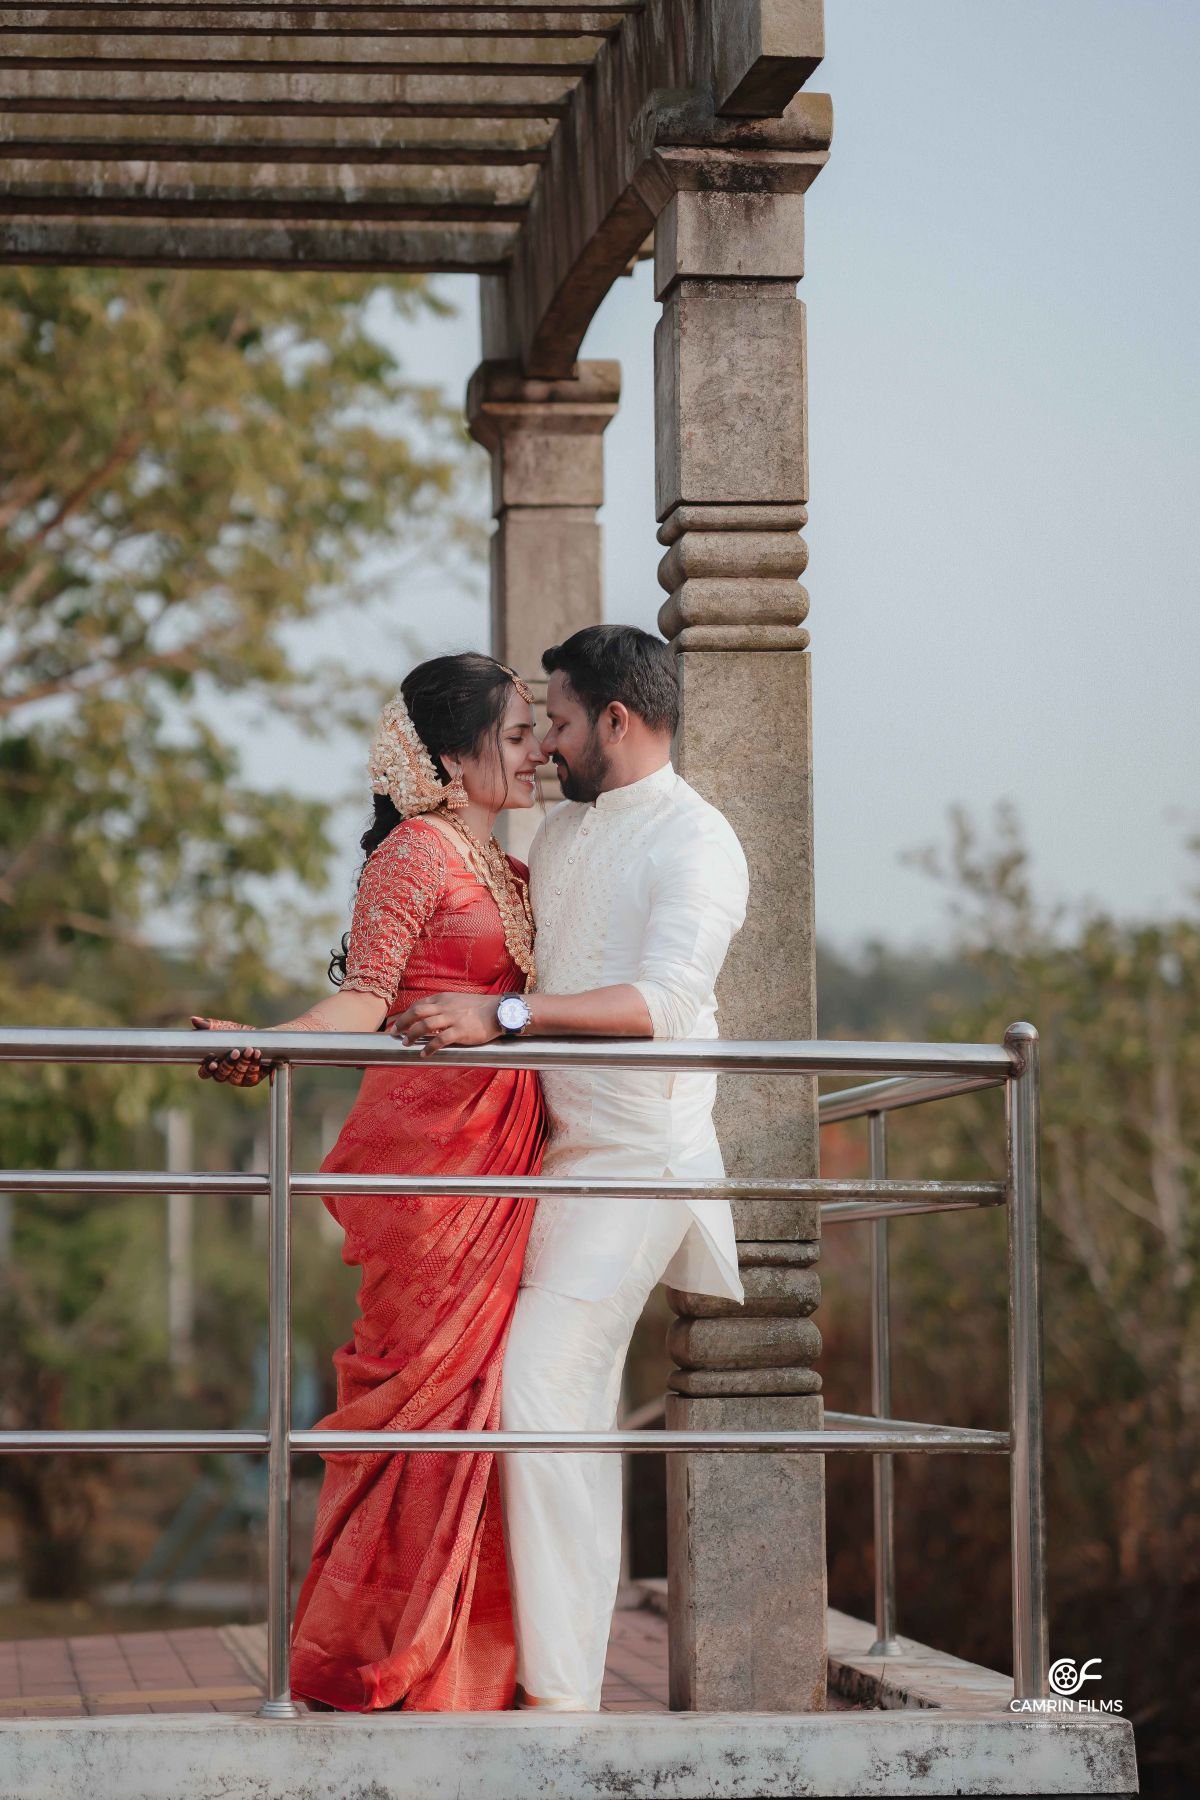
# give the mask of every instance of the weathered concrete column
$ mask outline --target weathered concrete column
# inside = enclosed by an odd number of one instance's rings
[[[741,149],[728,125],[715,125],[723,142],[664,146],[660,130],[638,177],[638,191],[656,214],[656,292],[664,307],[655,338],[657,515],[665,551],[658,577],[669,595],[658,622],[678,653],[684,704],[676,759],[681,773],[728,816],[744,846],[751,871],[750,914],[724,969],[719,993],[721,1032],[733,1038],[805,1038],[815,1032],[809,656],[803,588],[806,481],[804,313],[794,288],[802,272],[803,192],[824,160],[788,151],[786,119]],[[808,1710],[824,1706],[826,1601],[823,1461],[813,1456],[669,1458],[671,1706],[699,1710]],[[815,1205],[763,1203],[739,1207],[738,1236],[748,1303],[744,1309],[703,1296],[675,1292],[668,1428],[806,1428],[820,1425],[819,1334],[815,1324],[819,1219]],[[731,1175],[798,1176],[817,1171],[815,1085],[804,1077],[723,1077],[717,1124]]]
[[[578,363],[574,380],[526,380],[512,364],[483,363],[471,378],[467,397],[467,419],[472,436],[491,452],[493,509],[498,524],[491,543],[492,652],[525,675],[540,701],[547,685],[540,663],[542,650],[580,628],[602,620],[602,532],[595,516],[603,498],[603,432],[616,410],[620,391],[620,365],[612,360]],[[512,852],[523,855],[542,816],[538,810],[503,815]],[[561,797],[551,764],[542,773],[542,799],[551,805]]]

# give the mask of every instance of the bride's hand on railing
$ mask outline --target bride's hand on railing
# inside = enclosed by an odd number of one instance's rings
[[[199,1077],[241,1087],[253,1087],[272,1071],[274,1064],[263,1059],[261,1051],[253,1048],[235,1049],[207,1059],[200,1064],[198,1070]],[[251,1031],[255,1029],[240,1022],[191,1015],[192,1028],[199,1031]]]

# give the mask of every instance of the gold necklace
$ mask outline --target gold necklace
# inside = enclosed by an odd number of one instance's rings
[[[534,954],[534,923],[527,884],[518,876],[494,838],[489,838],[486,846],[464,821],[447,813],[446,821],[465,841],[484,884],[493,897],[500,914],[505,942],[512,959],[524,974],[526,991],[533,987],[536,980],[536,966]]]

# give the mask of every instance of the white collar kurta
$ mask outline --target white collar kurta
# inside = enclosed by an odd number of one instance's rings
[[[537,927],[538,988],[546,993],[573,993],[625,982],[636,986],[646,1001],[656,1038],[716,1038],[715,982],[732,937],[744,919],[748,885],[745,859],[733,829],[668,765],[635,783],[602,794],[595,803],[563,802],[544,821],[530,853],[531,894]],[[543,1173],[715,1178],[725,1173],[711,1117],[717,1078],[703,1073],[566,1070],[542,1074],[552,1131]],[[587,1300],[612,1295],[642,1240],[651,1207],[688,1205],[692,1225],[665,1275],[672,1287],[742,1300],[731,1209],[726,1201],[664,1202],[569,1200],[540,1203],[526,1263],[526,1282]]]

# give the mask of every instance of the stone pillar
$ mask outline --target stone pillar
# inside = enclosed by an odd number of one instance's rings
[[[544,702],[546,683],[540,660],[543,649],[603,617],[602,536],[595,514],[603,498],[603,432],[616,410],[620,391],[620,365],[609,360],[578,363],[574,380],[526,380],[512,364],[483,363],[471,378],[466,399],[470,434],[491,452],[493,509],[498,525],[491,542],[492,650],[527,678],[539,703]],[[542,815],[538,811],[504,814],[510,850],[523,856]],[[551,765],[542,774],[542,800],[551,805],[561,797]]]
[[[656,292],[663,308],[655,336],[657,514],[665,547],[658,578],[669,595],[658,622],[678,654],[684,700],[676,766],[731,821],[747,853],[752,885],[747,923],[731,949],[719,990],[721,1031],[726,1037],[800,1039],[815,1035],[810,700],[806,592],[796,583],[808,557],[800,536],[807,493],[804,311],[794,291],[802,272],[803,193],[820,163],[780,148],[787,122],[771,126],[777,143],[745,149],[724,145],[654,145],[638,176],[638,191],[656,215]],[[825,1705],[826,1606],[823,1461],[816,1456],[708,1456],[669,1458],[671,1704],[675,1709],[802,1711]],[[739,1206],[737,1224],[746,1308],[702,1296],[674,1292],[668,1428],[807,1428],[820,1426],[819,1333],[811,1317],[818,1301],[818,1211],[808,1203]],[[800,1176],[817,1172],[815,1084],[805,1077],[724,1076],[717,1125],[731,1175]]]

